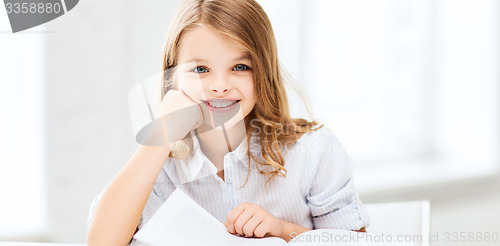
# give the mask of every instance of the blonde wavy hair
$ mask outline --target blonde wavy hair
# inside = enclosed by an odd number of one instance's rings
[[[256,103],[254,108],[245,118],[245,124],[247,132],[249,167],[251,158],[257,163],[257,168],[261,174],[270,176],[266,183],[276,176],[286,177],[286,173],[284,157],[284,149],[298,140],[304,133],[318,129],[322,127],[314,127],[319,123],[302,119],[294,119],[290,117],[289,106],[283,76],[284,72],[280,67],[277,52],[277,47],[271,24],[266,14],[260,5],[254,0],[184,0],[180,6],[167,34],[166,40],[162,57],[163,81],[161,99],[171,89],[176,87],[173,79],[177,62],[178,46],[182,32],[188,28],[192,28],[199,24],[203,24],[244,46],[250,55],[255,83]],[[185,158],[190,154],[193,146],[192,140],[188,137],[171,145],[171,157],[178,158]],[[261,157],[255,156],[250,150],[250,140],[254,134],[261,148]]]

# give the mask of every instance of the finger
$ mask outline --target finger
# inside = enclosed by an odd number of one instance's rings
[[[197,122],[196,122],[194,126],[193,125],[193,129],[199,128],[202,124],[204,122],[201,120]]]
[[[255,229],[261,224],[262,220],[262,218],[255,215],[244,225],[243,230],[244,234],[249,237],[253,237]]]
[[[264,221],[266,220],[262,220],[262,222],[258,225],[254,231],[254,236],[257,237],[265,237],[268,232],[270,232],[270,228],[268,228],[268,224]]]
[[[234,230],[234,223],[237,219],[238,217],[243,211],[247,205],[244,203],[243,203],[239,205],[234,209],[230,212],[226,220],[226,224],[229,232],[233,234],[237,232]]]
[[[198,105],[200,112],[201,116],[199,121],[195,124],[194,128],[198,128],[204,122],[205,118],[204,113],[203,115],[203,110],[202,106],[204,106],[204,103],[200,102],[197,102],[187,95],[184,91],[185,90],[179,89],[180,93],[181,92],[194,103],[197,105]]]
[[[243,228],[247,222],[251,219],[253,215],[252,211],[245,209],[240,215],[237,219],[234,224],[234,228],[236,232],[237,233],[241,236],[245,236],[245,234],[243,230]]]
[[[191,97],[186,94],[188,93],[183,92],[185,91],[181,89],[177,90],[182,93],[185,97],[189,98],[193,103],[196,103]]]

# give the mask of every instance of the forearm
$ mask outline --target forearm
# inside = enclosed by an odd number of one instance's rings
[[[129,161],[115,177],[105,190],[96,206],[87,236],[87,243],[90,245],[126,245],[130,240],[134,233],[143,210],[153,186],[170,151],[169,147],[159,147],[141,146]]]
[[[280,238],[281,238],[288,242],[294,237],[304,232],[312,230],[310,229],[290,222],[284,221],[282,232]]]

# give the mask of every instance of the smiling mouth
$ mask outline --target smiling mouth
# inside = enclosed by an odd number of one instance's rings
[[[226,109],[230,108],[241,101],[241,99],[236,99],[238,100],[232,99],[212,99],[210,100],[204,101],[207,106],[209,106],[210,109],[214,110]]]

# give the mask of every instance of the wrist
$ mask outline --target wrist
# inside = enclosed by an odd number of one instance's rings
[[[299,225],[286,221],[282,220],[282,223],[280,235],[279,237],[283,239],[288,242],[294,237],[304,232],[311,230],[311,229],[303,227]]]

